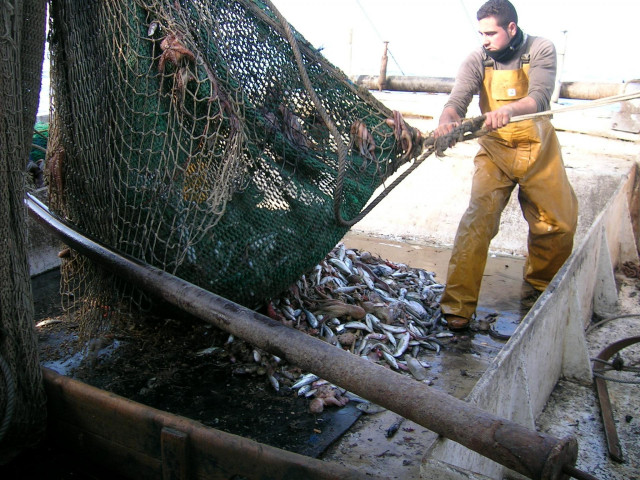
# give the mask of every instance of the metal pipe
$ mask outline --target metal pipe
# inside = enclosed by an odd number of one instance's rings
[[[451,93],[455,80],[454,78],[446,77],[400,76],[386,76],[385,81],[385,89],[391,91],[419,92],[432,93]],[[620,94],[624,90],[625,83],[589,82],[560,82],[559,89],[559,98],[571,99],[594,100]],[[378,90],[379,77],[374,75],[351,75],[351,80],[358,86],[371,90]]]
[[[534,479],[562,479],[564,466],[575,464],[577,457],[577,440],[573,437],[559,439],[541,432],[536,432],[516,423],[484,411],[473,405],[432,388],[407,376],[399,374],[271,319],[160,270],[119,254],[86,237],[51,215],[43,204],[29,195],[26,200],[30,213],[36,220],[52,230],[64,243],[119,276],[167,302],[201,319],[291,363],[355,393],[466,447],[512,470]]]

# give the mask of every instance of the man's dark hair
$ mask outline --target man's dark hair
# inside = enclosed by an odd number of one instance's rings
[[[490,0],[481,6],[477,13],[477,19],[478,21],[488,17],[494,17],[498,25],[506,29],[509,24],[513,21],[517,26],[518,20],[517,13],[515,7],[507,0]]]

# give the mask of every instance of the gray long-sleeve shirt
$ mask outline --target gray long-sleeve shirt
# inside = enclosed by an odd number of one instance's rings
[[[552,42],[542,37],[527,36],[523,44],[510,61],[504,63],[494,62],[494,69],[499,70],[512,70],[521,68],[521,58],[523,54],[530,54],[530,61],[528,96],[535,100],[538,112],[548,110],[550,106],[550,99],[554,89],[556,74],[556,51]],[[458,71],[453,89],[445,106],[454,108],[460,117],[464,118],[474,94],[478,94],[484,78],[484,64],[485,56],[481,47],[472,52],[465,60]]]

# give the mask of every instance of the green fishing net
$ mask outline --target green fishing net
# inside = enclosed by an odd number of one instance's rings
[[[52,3],[50,32],[52,100],[52,126],[47,165],[51,209],[79,229],[115,249],[236,302],[252,308],[283,291],[324,258],[349,229],[350,220],[359,215],[376,189],[410,157],[387,120],[394,115],[368,92],[357,87],[291,27],[293,43],[287,37],[287,27],[269,2],[242,0],[173,1],[165,0],[114,1],[56,0]],[[82,261],[68,261],[75,268],[76,284]],[[304,66],[302,72],[295,58],[296,49]],[[339,142],[345,147],[341,165]]]

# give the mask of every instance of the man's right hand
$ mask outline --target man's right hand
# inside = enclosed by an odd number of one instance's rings
[[[434,130],[433,134],[435,138],[437,138],[448,134],[454,129],[460,126],[460,122],[456,121],[452,122],[442,123]]]
[[[455,128],[459,127],[461,123],[461,119],[457,113],[454,109],[450,107],[446,107],[443,111],[440,117],[438,127],[434,130],[433,134],[435,138],[437,138],[448,134]]]

